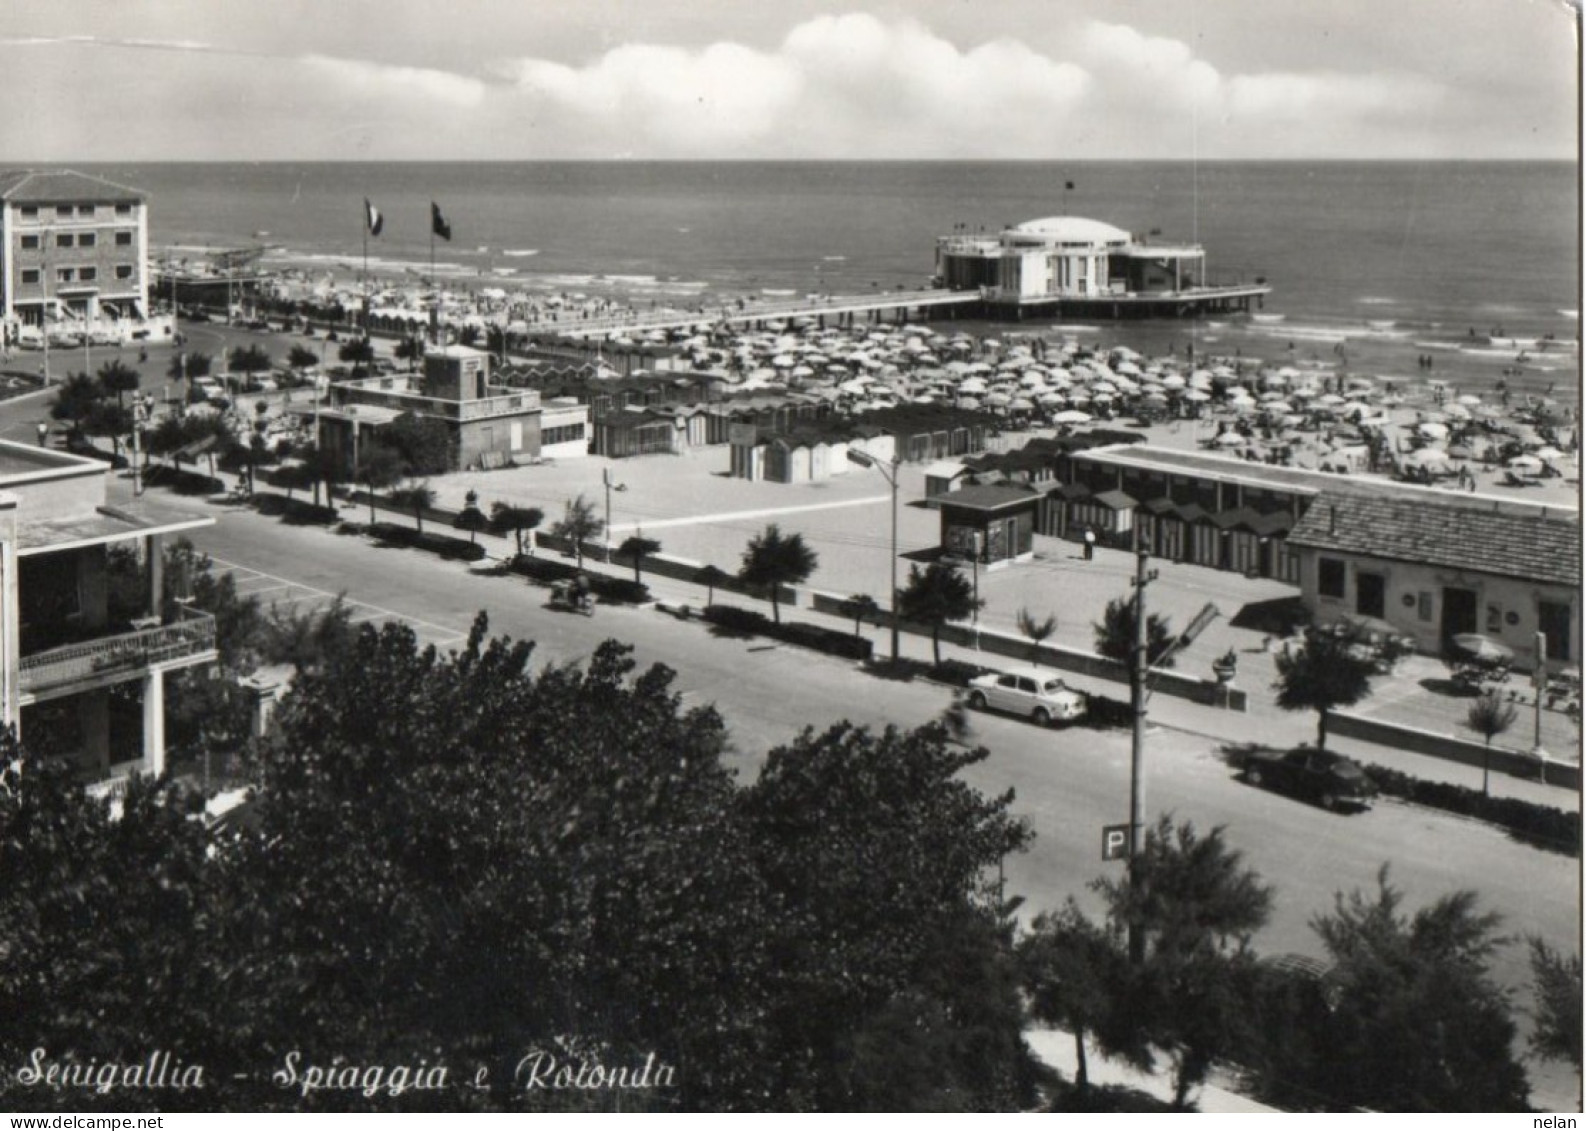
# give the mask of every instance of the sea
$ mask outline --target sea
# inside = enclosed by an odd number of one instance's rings
[[[155,255],[266,245],[266,263],[349,277],[363,267],[365,198],[385,216],[383,232],[367,241],[369,265],[382,273],[427,278],[432,268],[448,287],[614,296],[634,305],[704,306],[747,294],[783,299],[812,294],[860,294],[927,286],[936,237],[1057,215],[1086,216],[1159,241],[1203,244],[1211,283],[1265,281],[1273,292],[1252,316],[1147,324],[1034,323],[1151,349],[1185,349],[1348,366],[1414,381],[1434,375],[1473,385],[1510,384],[1578,401],[1581,290],[1580,167],[1569,162],[932,162],[662,162],[103,164],[82,169],[147,191]],[[453,239],[431,239],[431,203],[440,206]]]

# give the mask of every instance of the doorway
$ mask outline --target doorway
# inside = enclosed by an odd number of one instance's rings
[[[1386,597],[1386,577],[1382,574],[1362,572],[1356,574],[1356,611],[1359,615],[1382,619],[1385,615]]]
[[[1478,632],[1478,594],[1474,590],[1446,587],[1442,591],[1441,634],[1445,640],[1457,634]]]

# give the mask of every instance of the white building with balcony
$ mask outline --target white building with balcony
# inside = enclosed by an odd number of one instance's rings
[[[24,743],[41,753],[70,758],[88,783],[119,780],[134,772],[159,775],[166,769],[164,683],[167,672],[217,662],[214,619],[164,597],[164,541],[166,536],[214,524],[213,519],[142,498],[112,503],[109,497],[110,468],[104,462],[0,440],[0,723],[15,727]],[[120,546],[135,551],[112,562],[112,552]]]

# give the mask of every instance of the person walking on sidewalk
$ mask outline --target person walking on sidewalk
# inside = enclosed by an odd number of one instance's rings
[[[1096,535],[1093,528],[1087,527],[1084,532],[1083,539],[1084,544],[1083,549],[1083,557],[1085,561],[1092,561],[1094,557],[1094,553],[1096,542]]]

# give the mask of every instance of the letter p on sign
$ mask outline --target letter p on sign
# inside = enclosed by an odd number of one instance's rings
[[[1102,840],[1102,861],[1109,861],[1127,858],[1129,846],[1129,827],[1126,823],[1120,825],[1104,826]]]

